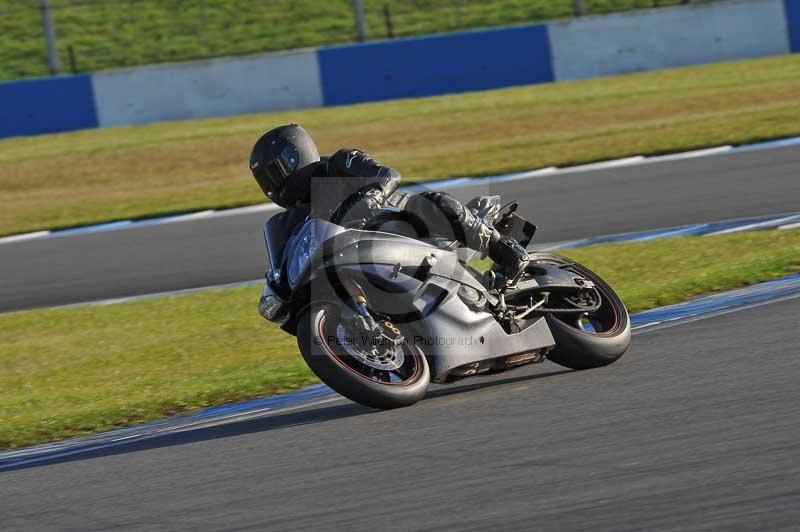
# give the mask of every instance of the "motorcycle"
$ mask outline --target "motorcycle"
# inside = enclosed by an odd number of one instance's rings
[[[619,359],[630,345],[631,327],[628,312],[615,291],[595,273],[573,260],[549,253],[532,252],[530,264],[518,279],[506,279],[495,265],[481,272],[474,260],[476,253],[461,247],[456,240],[424,235],[402,212],[388,208],[378,216],[353,228],[309,217],[297,208],[278,214],[265,223],[264,233],[270,267],[260,302],[260,313],[297,338],[300,352],[308,366],[328,386],[349,399],[372,408],[388,409],[412,405],[423,398],[430,383],[449,383],[472,376],[499,372],[547,360],[578,371],[608,365]],[[465,206],[505,235],[513,236],[527,248],[537,228],[518,214],[516,201],[502,207],[499,196],[484,196],[472,200]]]

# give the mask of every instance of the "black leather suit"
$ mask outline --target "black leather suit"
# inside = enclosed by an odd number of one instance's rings
[[[421,223],[418,233],[428,233],[420,236],[439,236],[457,239],[473,250],[491,252],[494,245],[502,239],[501,235],[477,217],[460,202],[448,193],[428,191],[419,193],[408,193],[397,190],[402,176],[396,169],[382,165],[363,152],[343,148],[330,157],[323,157],[312,179],[311,194],[311,216],[329,220],[342,224],[359,219],[368,219],[376,215],[382,207],[389,206],[400,210]]]

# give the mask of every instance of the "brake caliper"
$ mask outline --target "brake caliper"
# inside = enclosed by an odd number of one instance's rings
[[[400,330],[391,322],[387,320],[383,322],[381,327],[380,339],[388,346],[398,347],[403,343],[405,339],[402,335]]]

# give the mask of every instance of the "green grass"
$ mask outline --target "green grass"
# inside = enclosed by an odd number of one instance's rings
[[[262,1],[240,0],[100,0],[76,2],[65,0],[51,0],[63,69],[70,72],[70,48],[74,54],[77,71],[89,71],[170,61],[176,61],[350,42],[356,39],[351,0],[280,0]],[[375,39],[387,38],[383,10],[386,5],[390,6],[395,36],[402,36],[539,21],[572,16],[572,0],[365,0],[369,37]],[[0,79],[48,75],[38,0],[0,0]],[[595,14],[675,4],[680,0],[588,0],[587,12]]]
[[[0,314],[0,448],[16,447],[132,424],[191,409],[290,390],[316,381],[298,355],[294,339],[261,319],[256,310],[259,287],[248,287],[97,307],[48,309]],[[632,312],[683,300],[698,294],[741,286],[800,270],[800,230],[793,230],[660,240],[653,242],[599,245],[565,252],[598,272],[617,289]]]
[[[0,235],[170,212],[257,203],[266,200],[249,174],[247,162],[251,145],[263,130],[294,120],[306,126],[328,154],[344,146],[365,149],[413,180],[462,175],[483,175],[554,165],[567,165],[631,155],[662,153],[800,134],[800,56],[785,56],[565,83],[519,87],[493,91],[351,106],[168,123],[2,140],[0,146]]]

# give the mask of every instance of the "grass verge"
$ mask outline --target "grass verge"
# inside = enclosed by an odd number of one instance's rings
[[[0,235],[162,213],[257,203],[265,200],[246,168],[250,148],[261,131],[292,120],[305,125],[318,141],[323,152],[332,152],[344,145],[365,149],[413,180],[463,175],[485,175],[555,165],[568,165],[633,155],[663,153],[800,134],[800,56],[785,56],[581,81],[343,107],[303,110],[12,139],[0,140]]]
[[[123,426],[201,407],[291,390],[316,381],[298,354],[295,340],[261,319],[256,310],[258,287],[246,287],[107,306],[49,309],[0,314],[0,448],[18,447]],[[800,229],[660,240],[651,242],[598,245],[564,252],[598,272],[618,290],[632,312],[684,300],[701,293],[742,286],[800,270]]]

